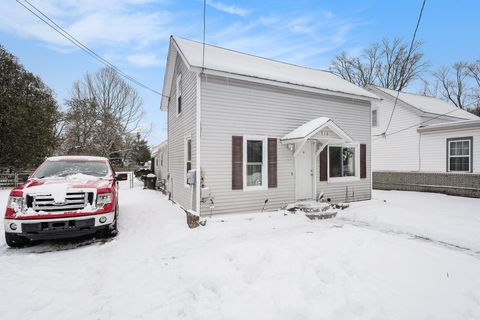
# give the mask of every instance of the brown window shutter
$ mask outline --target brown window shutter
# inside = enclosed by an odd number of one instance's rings
[[[236,190],[243,189],[243,136],[232,136],[232,189]]]
[[[327,181],[327,166],[328,150],[328,146],[326,146],[320,153],[319,160],[320,158],[320,165],[319,163],[320,169],[319,167],[320,175],[320,181]]]
[[[366,144],[360,144],[360,178],[366,178],[367,174],[366,166]]]
[[[277,186],[277,139],[275,138],[268,138],[268,187],[271,188],[276,188]]]

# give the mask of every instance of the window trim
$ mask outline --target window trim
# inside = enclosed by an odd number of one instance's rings
[[[473,136],[468,136],[470,137],[461,137],[447,138],[446,141],[446,172],[457,173],[472,173],[473,171]],[[450,146],[451,142],[459,142],[461,141],[468,141],[469,143],[469,170],[467,171],[456,171],[450,170]],[[467,157],[465,156],[452,156],[455,157]]]
[[[268,190],[268,137],[264,136],[257,136],[253,135],[247,136],[243,135],[243,169],[242,167],[243,174],[243,191],[249,191]],[[262,186],[247,186],[247,143],[249,140],[262,141]]]
[[[372,123],[372,127],[378,127],[378,109],[372,109],[371,112]],[[375,125],[373,120],[374,119],[373,114],[375,111]]]
[[[193,157],[192,146],[192,140],[191,135],[187,135],[184,139],[184,161],[183,168],[184,184],[185,188],[191,188],[192,186],[187,183],[187,163],[190,162],[190,166],[192,171],[192,161]],[[191,154],[190,155],[190,161],[187,161],[188,157],[188,141],[190,141],[191,148],[190,149]]]
[[[176,115],[177,117],[182,114],[183,104],[184,103],[181,103],[179,112],[179,105],[178,103],[180,97],[181,100],[183,92],[182,87],[182,75],[183,74],[179,73],[176,79],[176,90],[175,94],[176,98],[175,101],[176,111]]]
[[[360,181],[360,143],[345,143],[343,144],[331,144],[327,145],[328,150],[327,163],[327,182],[332,183],[352,181]],[[337,177],[330,177],[330,147],[355,148],[355,176]]]

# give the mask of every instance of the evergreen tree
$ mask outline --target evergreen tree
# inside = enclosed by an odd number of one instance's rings
[[[57,103],[50,88],[45,85],[39,77],[29,72],[18,62],[17,58],[8,52],[0,44],[0,167],[7,167],[17,169],[33,168],[43,161],[45,157],[51,154],[56,145],[56,126],[60,116]]]
[[[131,159],[137,164],[139,165],[143,165],[143,164],[151,159],[151,156],[150,149],[146,140],[141,138],[140,134],[138,132],[137,136],[137,140],[136,138],[132,145],[132,149],[130,155]]]

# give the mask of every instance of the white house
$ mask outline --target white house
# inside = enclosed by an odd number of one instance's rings
[[[370,155],[371,125],[371,101],[378,99],[375,95],[328,72],[280,62],[209,45],[171,36],[160,109],[168,112],[168,157],[169,191],[173,200],[185,208],[203,214],[212,214],[260,211],[265,204],[268,210],[299,200],[317,198],[320,194],[335,201],[353,201],[371,199]]]
[[[470,188],[480,195],[479,185],[474,181],[479,181],[480,165],[480,118],[467,111],[458,108],[440,99],[415,94],[400,92],[396,107],[392,114],[397,92],[383,88],[370,86],[366,89],[383,99],[372,104],[372,170],[374,174],[374,187],[394,189],[437,191],[455,194],[464,194],[459,190],[452,190],[456,188]]]
[[[153,169],[154,173],[157,177],[157,180],[162,180],[168,181],[168,143],[166,139],[165,141],[156,146],[152,147],[151,153],[152,157]]]

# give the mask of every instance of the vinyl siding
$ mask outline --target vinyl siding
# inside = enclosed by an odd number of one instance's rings
[[[345,197],[345,186],[349,185],[356,195],[351,200],[369,199],[371,195],[370,162],[370,102],[323,95],[220,77],[203,75],[201,85],[201,98],[202,102],[201,113],[201,141],[202,145],[201,158],[202,174],[205,186],[209,188],[214,199],[214,207],[213,211],[206,204],[201,207],[202,214],[217,214],[241,212],[253,212],[262,210],[265,199],[269,199],[266,209],[276,209],[283,205],[294,201],[295,195],[294,156],[287,146],[278,142],[277,151],[277,175],[278,187],[264,190],[232,190],[232,136],[261,136],[279,139],[302,124],[321,116],[329,117],[357,142],[367,144],[367,178],[345,183],[337,183],[319,182],[319,170],[315,179],[318,191],[323,190],[326,196],[336,201],[343,201]]]
[[[179,56],[176,57],[173,82],[168,108],[168,170],[170,177],[168,184],[173,200],[185,208],[190,210],[194,209],[194,188],[186,186],[185,175],[185,155],[184,150],[186,137],[190,136],[192,140],[192,169],[196,168],[196,147],[197,143],[196,134],[196,85],[197,77],[195,72],[188,71],[185,65]],[[182,112],[177,116],[176,91],[176,80],[179,74],[182,74]]]
[[[425,154],[421,152],[420,143],[421,137],[417,130],[421,124],[429,125],[437,123],[442,123],[456,121],[457,119],[451,117],[426,114],[416,110],[400,101],[398,101],[386,137],[379,136],[384,132],[387,126],[394,106],[395,98],[388,95],[379,90],[369,88],[370,91],[376,94],[384,100],[372,103],[372,109],[377,109],[377,127],[372,127],[372,171],[431,171],[430,167],[426,167],[427,163],[442,161],[445,162],[444,159],[433,160],[429,159],[425,159]],[[422,140],[422,149],[426,143]],[[433,148],[433,145],[426,148]],[[442,145],[441,150],[445,150]],[[438,168],[438,164],[434,167]]]
[[[158,148],[157,152],[154,155],[154,156],[159,165],[155,164],[155,174],[157,177],[157,179],[165,179],[166,181],[168,174],[168,144],[165,144]],[[163,167],[161,164],[161,155],[163,152]]]
[[[426,172],[446,172],[447,166],[447,139],[452,138],[473,137],[473,166],[472,168],[474,173],[480,173],[480,128],[467,128],[469,129],[457,130],[446,130],[431,132],[421,132],[421,171]]]
[[[372,91],[379,95],[383,100],[372,103],[372,109],[377,109],[377,127],[372,127],[372,171],[414,171],[419,169],[419,155],[418,151],[419,141],[419,136],[417,130],[418,126],[422,121],[421,116],[410,108],[406,107],[401,103],[397,103],[386,137],[379,136],[386,130],[394,105],[394,101],[389,96],[376,91]],[[412,127],[403,131],[395,133],[408,127]]]

